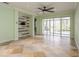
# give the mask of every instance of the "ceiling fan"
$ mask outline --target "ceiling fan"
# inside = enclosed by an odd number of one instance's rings
[[[46,6],[45,6],[42,7],[44,8],[37,8],[43,12],[55,12],[50,10],[54,9],[54,7],[47,8]]]

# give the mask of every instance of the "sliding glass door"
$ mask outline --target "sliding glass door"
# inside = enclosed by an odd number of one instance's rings
[[[42,25],[43,30],[43,34],[46,35],[61,36],[65,36],[70,37],[70,17],[64,17],[62,18],[58,18],[46,19],[43,20],[43,27]]]

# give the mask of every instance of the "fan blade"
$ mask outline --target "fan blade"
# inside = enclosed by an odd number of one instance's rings
[[[53,7],[49,8],[46,10],[50,10],[55,8]]]
[[[43,10],[42,8],[38,8],[38,9]]]
[[[2,2],[5,4],[10,4],[7,2]]]
[[[55,12],[53,11],[46,11],[49,12]]]

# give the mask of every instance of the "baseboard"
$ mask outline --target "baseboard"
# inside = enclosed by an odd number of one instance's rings
[[[76,45],[78,51],[79,51],[79,47],[76,40],[74,38]]]
[[[44,35],[42,34],[35,34],[38,35]]]
[[[79,51],[79,47],[77,43],[76,43],[78,51]]]
[[[27,37],[31,37],[31,35],[24,37],[19,37],[19,40],[29,38]]]
[[[0,43],[0,46],[7,45],[14,41],[15,40],[11,40],[6,42]]]

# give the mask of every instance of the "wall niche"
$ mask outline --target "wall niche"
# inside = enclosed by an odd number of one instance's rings
[[[30,17],[27,15],[21,12],[19,12],[18,23],[19,23],[18,26],[18,35],[19,39],[25,38],[30,36],[29,30],[30,24],[29,26],[30,21]]]

